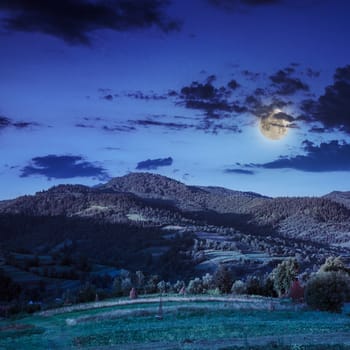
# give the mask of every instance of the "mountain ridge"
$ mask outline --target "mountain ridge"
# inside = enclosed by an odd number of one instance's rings
[[[270,226],[281,236],[322,242],[327,244],[350,245],[350,206],[350,192],[333,192],[323,197],[279,197],[273,198],[250,192],[237,191],[215,186],[189,186],[176,180],[158,174],[144,173],[131,173],[124,176],[114,178],[104,184],[97,187],[90,187],[82,185],[59,185],[31,196],[23,196],[15,199],[0,202],[0,213],[7,214],[46,215],[52,216],[63,215],[70,217],[87,217],[112,223],[123,223],[146,226],[178,225],[186,225],[190,222],[207,221],[206,217],[215,217],[215,223],[223,225],[230,225],[242,227],[242,219],[248,224],[264,227]],[[237,220],[241,221],[238,226]]]

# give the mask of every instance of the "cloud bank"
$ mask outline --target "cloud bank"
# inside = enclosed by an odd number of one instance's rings
[[[3,28],[9,31],[36,32],[47,34],[61,39],[71,44],[90,45],[92,40],[92,33],[97,30],[101,30],[105,29],[117,31],[123,31],[148,28],[155,26],[165,33],[175,30],[179,30],[180,26],[179,22],[169,18],[165,13],[165,8],[169,1],[155,0],[139,0],[135,1],[125,0],[97,0],[93,1],[83,0],[62,0],[58,1],[38,0],[4,0],[0,2],[0,10],[4,13],[5,17],[2,21]]]

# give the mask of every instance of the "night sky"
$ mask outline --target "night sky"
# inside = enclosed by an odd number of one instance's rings
[[[192,185],[211,185],[275,196],[322,195],[334,190],[349,190],[350,158],[350,0],[145,0],[0,0],[0,199],[8,199],[42,190],[61,183],[76,183],[95,185],[134,171],[159,173]]]

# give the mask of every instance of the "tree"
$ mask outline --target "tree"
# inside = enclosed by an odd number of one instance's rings
[[[13,282],[11,278],[5,275],[2,269],[0,269],[0,301],[10,301],[17,298],[20,294],[21,292],[21,288],[17,283]]]
[[[345,273],[339,272],[331,271],[329,272],[318,272],[307,282],[305,293],[305,298],[306,302],[311,308],[325,311],[340,312],[345,300],[346,300],[350,293],[350,278]]]
[[[135,276],[135,281],[137,290],[140,291],[144,288],[145,277],[142,271],[136,271]]]
[[[221,293],[230,293],[233,282],[233,276],[231,271],[225,266],[224,265],[220,265],[216,271],[214,275],[214,282],[215,286],[219,289]]]
[[[350,274],[350,268],[347,267],[342,260],[341,257],[328,257],[323,265],[320,267],[319,272],[333,272],[331,271],[338,272],[343,272],[349,274]]]
[[[188,293],[193,294],[202,294],[203,292],[203,285],[202,280],[198,277],[197,277],[194,279],[189,281],[189,283],[187,289]]]
[[[299,268],[299,266],[296,260],[292,258],[288,258],[278,265],[272,272],[273,286],[279,297],[285,295],[289,290],[293,281],[294,281],[297,275]]]
[[[232,284],[231,291],[232,293],[238,295],[245,294],[246,292],[246,287],[245,283],[241,280],[237,280]]]
[[[205,291],[207,291],[213,288],[213,277],[210,273],[206,273],[203,277],[202,275],[202,284]]]
[[[145,292],[148,294],[157,293],[158,289],[157,290],[157,285],[160,280],[159,276],[157,275],[151,275],[148,280],[145,286]]]

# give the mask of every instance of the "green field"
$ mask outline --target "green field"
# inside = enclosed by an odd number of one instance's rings
[[[239,301],[188,301],[183,300],[168,302],[163,298],[163,319],[157,319],[159,303],[145,300],[129,305],[118,305],[87,310],[58,313],[38,314],[18,319],[0,321],[0,349],[94,349],[99,348],[134,349],[235,349],[239,346],[248,349],[321,349],[320,345],[314,344],[350,344],[350,317],[348,313],[336,314],[295,310],[293,305],[286,305],[278,310],[267,311],[262,298],[257,299],[261,304],[261,309],[253,309],[244,304],[239,308]],[[328,346],[323,349],[350,349],[350,345],[338,347]],[[301,344],[313,344],[315,345],[302,348]]]

